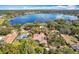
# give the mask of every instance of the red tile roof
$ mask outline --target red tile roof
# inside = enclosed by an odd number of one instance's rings
[[[47,44],[47,40],[45,40],[46,36],[45,37],[44,33],[39,33],[41,34],[34,34],[33,39],[33,40],[37,40],[41,43],[43,43]]]
[[[11,33],[13,34],[9,34],[4,37],[4,42],[8,43],[12,43],[17,36],[19,34],[16,32]]]

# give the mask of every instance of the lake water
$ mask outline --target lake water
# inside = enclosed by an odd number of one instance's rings
[[[18,24],[22,24],[30,22],[47,22],[49,20],[64,19],[65,20],[77,20],[78,19],[77,16],[71,15],[58,14],[26,14],[28,15],[21,16],[17,16],[10,20],[9,23],[11,25]]]

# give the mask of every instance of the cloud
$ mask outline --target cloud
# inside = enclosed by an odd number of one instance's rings
[[[55,6],[52,8],[58,9],[62,8],[63,9],[68,8],[65,6]]]
[[[52,8],[57,9],[66,10],[75,9],[75,7],[73,6],[57,6]]]
[[[42,6],[38,6],[34,7],[36,6],[26,7],[25,5],[24,9],[46,9],[59,10],[74,10],[78,9],[79,11],[79,8],[74,5],[66,5],[68,6],[64,5],[59,5],[57,6],[51,6],[53,7],[49,6],[44,6],[40,7]]]
[[[64,5],[59,5],[61,6],[53,6],[52,9],[56,9],[63,10],[77,10],[78,9],[79,11],[79,8],[74,5],[66,5],[68,6]]]
[[[69,10],[73,10],[77,9],[77,7],[73,5],[71,5],[66,8]]]

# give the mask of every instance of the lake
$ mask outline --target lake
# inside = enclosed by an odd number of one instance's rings
[[[50,20],[62,19],[67,20],[77,20],[78,19],[77,16],[71,15],[58,14],[28,14],[21,16],[17,16],[11,19],[9,22],[10,25],[19,24],[29,23],[34,22],[46,22]]]

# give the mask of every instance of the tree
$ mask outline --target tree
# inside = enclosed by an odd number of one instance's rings
[[[56,22],[52,21],[48,21],[47,23],[47,27],[50,29],[55,29],[55,26],[58,24]]]
[[[10,33],[12,33],[10,32],[14,29],[11,27],[7,27],[5,28],[0,28],[0,35],[6,35]]]
[[[40,54],[41,53],[42,55],[44,51],[43,47],[39,47],[35,48],[35,53]]]
[[[63,48],[51,49],[50,49],[49,53],[52,54],[75,54],[76,53],[73,49],[68,47],[65,47]]]
[[[50,32],[48,36],[48,44],[52,45],[57,46],[65,45],[65,41],[64,40],[60,35],[61,34],[55,33]]]

